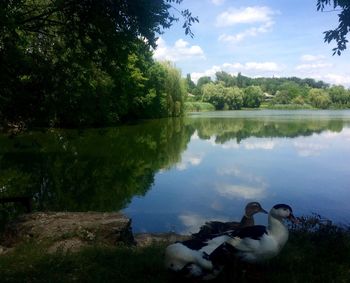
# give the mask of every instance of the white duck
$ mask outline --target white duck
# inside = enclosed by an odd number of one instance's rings
[[[283,204],[276,204],[270,211],[268,217],[268,226],[257,225],[249,227],[243,228],[237,231],[233,231],[230,235],[230,239],[225,242],[235,248],[235,256],[244,261],[249,262],[259,262],[274,257],[279,253],[286,243],[290,233],[283,223],[284,218],[296,223],[297,221],[293,214],[292,209],[289,205]]]
[[[215,278],[221,271],[224,265],[226,257],[231,255],[230,248],[232,249],[232,247],[224,243],[231,238],[226,235],[222,236],[218,236],[212,239],[203,240],[199,239],[193,239],[172,244],[167,247],[165,253],[165,264],[166,268],[187,278],[196,278],[204,280],[209,280]]]

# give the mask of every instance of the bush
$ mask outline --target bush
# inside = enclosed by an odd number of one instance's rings
[[[185,111],[188,112],[192,112],[209,111],[215,111],[215,109],[214,105],[211,104],[206,102],[185,102]]]

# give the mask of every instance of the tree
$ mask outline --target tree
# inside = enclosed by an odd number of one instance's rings
[[[229,109],[238,110],[243,106],[243,91],[237,87],[227,87],[229,88],[225,88],[225,94],[224,92],[225,98],[225,103],[228,105]]]
[[[263,93],[260,87],[258,86],[250,86],[244,89],[243,104],[244,107],[252,108],[256,108],[259,107],[263,99]]]
[[[278,104],[289,104],[291,102],[292,98],[289,94],[288,91],[284,90],[278,90],[275,95],[273,99],[273,103]]]
[[[328,108],[330,106],[331,102],[330,98],[328,94],[325,90],[321,89],[310,89],[309,94],[309,98],[310,102],[314,107],[324,109]]]
[[[345,105],[350,104],[350,92],[347,90],[342,86],[331,86],[333,87],[329,88],[329,96],[332,102],[333,103],[339,105]]]
[[[225,98],[224,94],[225,90],[224,86],[222,84],[218,84],[216,85],[212,83],[208,83],[204,85],[203,84],[202,91],[203,95],[202,97],[202,101],[204,102],[208,102],[214,105],[216,110],[223,110],[225,106]]]
[[[202,76],[204,77],[200,77],[197,82],[197,88],[201,89],[203,86],[204,85],[212,82],[211,77],[207,76]]]
[[[147,85],[147,71],[154,62],[149,48],[156,46],[157,36],[183,16],[185,33],[192,35],[191,25],[198,20],[187,10],[174,10],[183,0],[136,1],[128,0],[84,0],[80,1],[42,0],[16,0],[14,1],[1,1],[0,8],[0,122],[6,124],[10,122],[24,122],[31,125],[72,127],[79,126],[98,126],[111,124],[136,117],[136,109],[140,109],[140,99],[149,92]],[[180,13],[178,17],[174,16],[172,10]]]
[[[194,82],[193,82],[191,78],[191,74],[189,74],[191,73],[187,74],[186,78],[186,82],[187,90],[189,93],[192,93],[192,91],[196,86]]]
[[[335,29],[326,31],[323,33],[325,34],[324,39],[325,42],[329,43],[334,40],[337,45],[333,50],[333,55],[337,54],[341,56],[341,52],[345,50],[347,46],[348,41],[346,37],[347,34],[350,30],[350,4],[348,0],[317,0],[317,11],[325,11],[327,6],[333,7],[334,11],[340,11],[339,15],[339,25]]]
[[[237,84],[236,80],[237,79],[226,72],[224,71],[219,71],[221,72],[216,72],[215,77],[216,75],[216,81],[221,82],[223,82],[226,87],[231,87],[236,85]]]

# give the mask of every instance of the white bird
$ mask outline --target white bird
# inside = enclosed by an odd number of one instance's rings
[[[257,262],[272,258],[278,254],[286,244],[290,233],[283,223],[283,219],[287,219],[295,223],[298,222],[297,221],[293,214],[292,208],[288,205],[284,204],[276,204],[270,211],[268,217],[268,226],[257,225],[240,229],[241,230],[233,231],[230,235],[230,239],[225,242],[235,248],[235,256],[244,261],[249,262]]]
[[[212,238],[214,234],[217,236],[226,232],[240,228],[252,226],[254,225],[254,214],[261,212],[262,213],[269,213],[262,208],[261,204],[257,202],[251,202],[246,205],[244,214],[240,222],[225,222],[213,221],[207,222],[202,226],[200,228],[199,232],[192,234],[192,237],[198,239],[205,239]]]
[[[231,238],[226,235],[218,236],[212,239],[205,240],[197,239],[193,239],[172,244],[167,247],[165,253],[165,264],[166,268],[187,278],[196,278],[204,280],[209,280],[215,278],[221,271],[226,261],[226,257],[231,255],[231,253],[228,249],[233,248],[229,245],[225,245],[225,242]]]

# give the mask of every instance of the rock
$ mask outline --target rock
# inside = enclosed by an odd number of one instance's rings
[[[177,241],[184,241],[189,239],[192,237],[189,235],[182,235],[174,233],[141,233],[135,235],[135,241],[138,247],[146,247],[156,243],[157,244],[169,244],[173,243]]]
[[[63,240],[56,242],[47,249],[48,253],[54,253],[58,251],[61,252],[65,253],[70,252],[74,252],[79,251],[82,247],[86,246],[86,242],[85,244],[81,239],[77,238],[73,238],[69,239]]]
[[[121,213],[78,212],[35,212],[37,213],[26,214],[21,216],[14,221],[8,224],[4,234],[4,240],[3,245],[9,247],[14,246],[18,243],[31,239],[38,242],[43,241],[52,241],[54,244],[49,248],[53,251],[58,249],[69,250],[77,250],[71,247],[79,247],[90,244],[95,243],[107,245],[114,245],[118,243],[133,244],[134,240],[131,228],[131,220]]]

